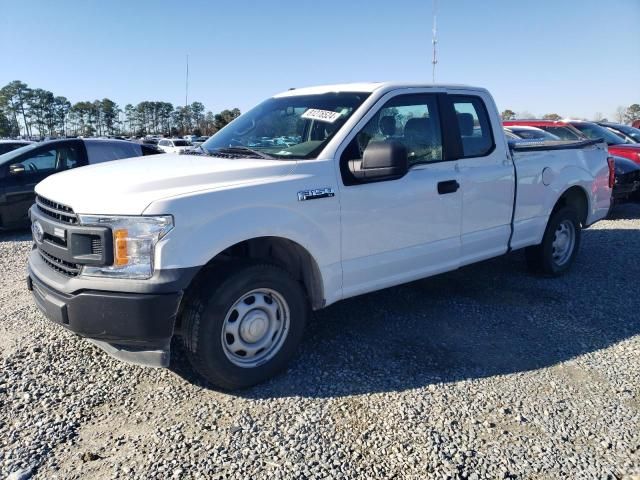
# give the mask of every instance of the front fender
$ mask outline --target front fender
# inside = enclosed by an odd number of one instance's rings
[[[292,188],[284,188],[281,184],[277,186],[265,185],[231,189],[186,197],[154,208],[173,214],[175,219],[175,227],[158,245],[156,251],[156,267],[162,269],[202,266],[226,249],[240,242],[254,238],[271,236],[283,238],[295,242],[305,249],[315,261],[321,273],[325,295],[328,303],[340,297],[342,276],[340,258],[339,204],[335,197],[303,202],[298,201],[297,196],[290,195]]]

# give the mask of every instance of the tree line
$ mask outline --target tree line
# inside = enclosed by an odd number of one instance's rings
[[[175,106],[169,102],[155,101],[143,101],[136,105],[128,104],[122,108],[115,102],[108,98],[91,101],[82,101],[72,104],[67,98],[39,88],[31,88],[24,82],[17,80],[9,83],[0,89],[0,138],[6,137],[87,136],[105,136],[122,135],[129,136],[162,135],[180,136],[188,134],[203,135],[211,135],[241,114],[238,108],[224,110],[215,114],[207,110],[201,102],[195,102],[185,106]]]
[[[614,115],[614,121],[623,124],[630,124],[635,120],[640,119],[640,104],[633,104],[628,107],[618,106]],[[505,109],[501,114],[502,120],[531,119],[536,117],[532,114],[526,111],[517,113],[509,109]],[[559,121],[564,117],[556,113],[549,113],[542,116],[543,120]],[[591,120],[605,122],[609,120],[600,112],[596,112]],[[589,120],[584,118],[581,120]]]

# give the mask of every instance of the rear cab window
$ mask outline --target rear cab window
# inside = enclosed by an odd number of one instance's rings
[[[454,109],[460,134],[462,149],[462,158],[477,157],[485,156],[492,152],[495,146],[491,124],[486,107],[483,100],[479,96],[465,95],[449,95]]]

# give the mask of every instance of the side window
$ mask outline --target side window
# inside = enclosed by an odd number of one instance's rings
[[[45,172],[55,172],[57,155],[56,149],[52,148],[52,149],[43,151],[41,150],[36,153],[34,153],[21,161],[25,168],[25,173],[29,174]]]
[[[386,103],[378,111],[360,131],[345,150],[342,156],[341,164],[345,164],[352,160],[362,158],[364,150],[370,142],[397,142],[402,144],[407,148],[409,165],[441,161],[443,158],[441,129],[436,96],[429,94],[412,94],[394,97]]]
[[[74,168],[79,166],[82,158],[82,154],[80,152],[80,146],[76,145],[71,145],[58,148],[58,157],[57,161],[56,170],[62,170]]]
[[[451,97],[458,122],[464,157],[475,157],[487,155],[493,150],[494,144],[490,121],[483,101],[479,97],[469,96],[452,95]]]
[[[51,173],[58,171],[74,168],[79,165],[81,158],[81,154],[78,146],[68,146],[62,145],[51,149],[32,154],[20,162],[24,165],[26,175],[31,174],[47,172]]]

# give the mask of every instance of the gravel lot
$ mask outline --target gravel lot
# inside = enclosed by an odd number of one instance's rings
[[[24,282],[26,257],[31,245],[27,234],[0,234],[0,478],[247,478],[640,478],[640,261],[640,205],[619,207],[609,219],[584,232],[582,250],[571,274],[555,281],[529,276],[520,252],[441,276],[345,301],[316,314],[297,360],[286,373],[264,385],[233,395],[212,391],[192,375],[181,351],[176,352],[171,370],[146,369],[114,361],[97,348],[45,320],[31,301]]]

